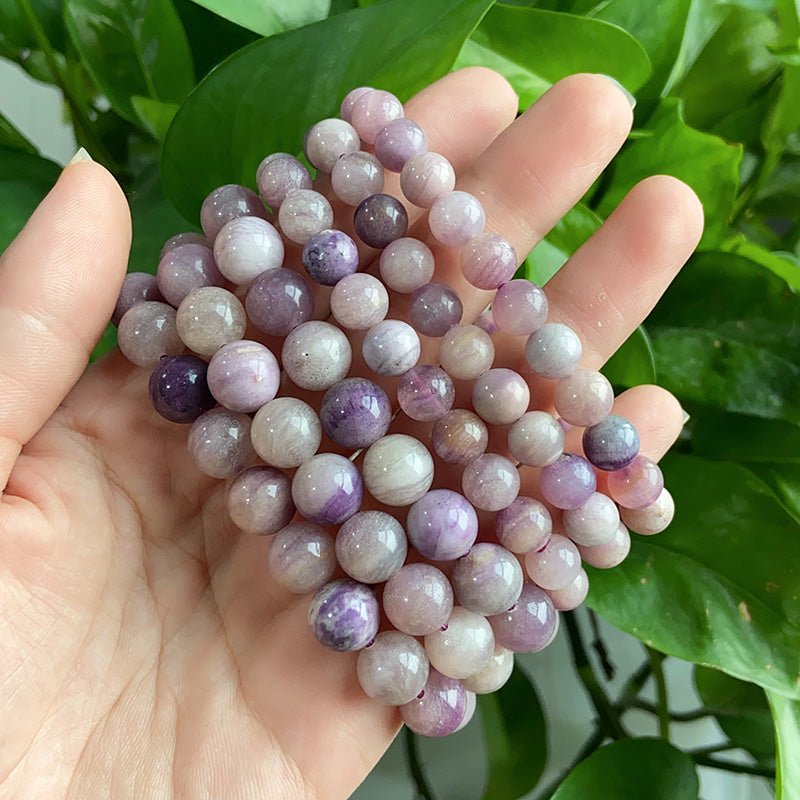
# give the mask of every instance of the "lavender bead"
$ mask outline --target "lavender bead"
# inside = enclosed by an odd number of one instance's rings
[[[473,385],[472,402],[474,409],[487,423],[495,425],[504,425],[514,423],[525,413],[530,402],[530,390],[524,378],[513,370],[503,368],[489,369],[479,376]]]
[[[411,702],[423,690],[429,676],[429,663],[422,645],[413,638],[397,631],[387,630],[378,634],[373,643],[361,651],[358,657],[356,669],[359,683],[366,694],[373,699],[386,705],[396,706]]]
[[[310,190],[312,186],[312,180],[309,172],[299,159],[287,153],[275,153],[263,159],[257,170],[256,179],[260,196],[267,205],[277,212],[289,192],[299,189]]]
[[[246,315],[244,307],[235,295],[224,289],[217,287],[203,287],[193,291],[182,300],[177,311],[176,321],[178,333],[188,348],[203,356],[212,356],[222,345],[242,339],[246,328]]]
[[[455,182],[455,172],[449,161],[443,156],[437,153],[426,152],[409,158],[402,168],[400,178],[401,188],[404,195],[414,205],[424,208],[431,208],[438,198],[454,190]]]
[[[334,286],[343,278],[356,272],[358,268],[358,251],[355,242],[346,234],[341,231],[333,230],[323,230],[311,237],[305,244],[302,255],[302,261],[311,278],[318,283],[327,286]]]
[[[492,302],[493,317],[499,328],[513,335],[529,335],[540,329],[546,322],[549,306],[545,293],[537,284],[525,279],[513,279],[500,286],[496,293]]]
[[[599,371],[579,367],[569,376],[558,381],[554,391],[554,406],[561,418],[573,425],[583,427],[595,425],[608,416],[614,401],[613,389],[610,383]]]
[[[422,693],[415,699],[400,707],[403,722],[416,734],[431,737],[443,737],[457,730],[464,718],[467,708],[467,693],[459,680],[442,675],[431,667],[428,680]]]
[[[246,216],[266,219],[267,213],[258,195],[247,187],[235,184],[228,184],[219,187],[211,192],[205,199],[202,205],[200,214],[201,226],[206,236],[213,243],[221,229],[228,223],[236,218]]]
[[[287,525],[276,533],[270,544],[268,555],[268,568],[275,581],[293,593],[302,594],[317,590],[331,578],[336,567],[336,562],[333,539],[322,527],[312,523],[303,521]]]
[[[594,567],[602,569],[612,568],[619,565],[627,556],[630,550],[631,542],[629,533],[624,524],[620,523],[612,538],[600,544],[588,547],[578,546],[582,561]]]
[[[620,513],[623,521],[628,528],[642,535],[655,535],[666,529],[673,519],[675,510],[675,504],[671,494],[667,489],[663,488],[657,498],[649,505],[641,509],[621,508]]]
[[[165,303],[154,301],[146,301],[135,304],[119,321],[118,342],[120,349],[129,361],[142,368],[151,369],[158,365],[162,356],[172,356],[180,354],[185,349],[177,330],[175,309]]]
[[[281,267],[262,273],[251,282],[245,298],[245,308],[250,321],[260,330],[268,335],[285,336],[296,327],[310,320],[313,313],[314,303],[313,289],[306,278],[293,270]]]
[[[480,671],[463,680],[464,687],[471,693],[484,694],[490,694],[501,688],[509,679],[514,667],[514,653],[501,646],[496,644],[493,656],[487,665]]]
[[[450,410],[455,398],[455,388],[449,375],[442,368],[429,365],[417,365],[403,375],[398,385],[397,394],[399,405],[406,415],[416,421],[431,422],[440,418]]]
[[[341,327],[351,330],[367,330],[385,319],[389,306],[389,296],[384,286],[377,278],[365,273],[357,273],[343,277],[335,286],[330,297],[331,313]]]
[[[469,283],[480,289],[496,289],[511,280],[517,268],[517,255],[511,243],[503,236],[493,233],[482,233],[467,243],[462,252],[460,265],[462,274]]]
[[[432,234],[437,241],[449,247],[461,247],[482,232],[485,224],[485,212],[480,202],[471,194],[461,191],[452,191],[439,197],[431,207],[428,217],[429,226]]]
[[[462,475],[462,488],[466,496],[476,508],[486,511],[498,511],[510,505],[519,493],[520,483],[519,474],[513,463],[506,458],[497,454],[484,453],[466,466]]]
[[[354,214],[354,224],[355,232],[366,245],[376,248],[384,248],[392,242],[405,236],[408,226],[408,215],[402,203],[392,196],[385,194],[373,194],[362,201],[357,207]]]
[[[663,474],[657,464],[639,453],[625,468],[608,473],[608,494],[622,507],[633,509],[643,509],[656,501],[664,486]]]
[[[225,479],[233,477],[254,463],[256,455],[250,440],[251,420],[246,414],[220,408],[207,411],[191,424],[187,444],[189,452],[196,466],[201,472],[214,478]]]
[[[400,376],[417,364],[421,351],[420,340],[415,330],[408,324],[399,320],[385,320],[372,327],[367,333],[362,344],[362,355],[367,365],[375,374],[385,376]]]
[[[308,161],[317,169],[325,173],[330,173],[338,159],[342,156],[360,149],[359,135],[351,124],[341,119],[331,118],[322,120],[311,127],[305,136],[303,149]]]
[[[325,433],[335,442],[343,447],[353,450],[368,447],[387,433],[392,415],[391,404],[385,392],[376,384],[364,378],[352,377],[334,384],[324,395],[320,407],[320,419]]]
[[[329,453],[323,453],[311,457],[299,467],[292,481],[292,497],[297,509],[307,520],[322,525],[330,525],[342,523],[356,513],[360,507],[363,495],[363,483],[358,469],[346,458],[340,455]]]
[[[285,469],[295,468],[312,457],[317,451],[321,441],[322,431],[320,422],[313,408],[302,400],[292,397],[282,397],[270,401],[260,408],[253,419],[251,429],[251,439],[257,453],[267,464]]]
[[[605,419],[585,430],[583,436],[583,448],[586,458],[597,468],[609,471],[614,471],[624,468],[635,458],[639,451],[640,443],[639,435],[633,424],[623,417],[616,415],[608,415]]]
[[[442,338],[439,355],[442,368],[455,380],[473,380],[491,368],[495,355],[495,348],[490,335],[476,325],[456,325],[448,330]]]
[[[494,320],[491,307],[487,307],[479,316],[476,320],[474,324],[483,330],[491,336],[499,330],[499,327]]]
[[[351,121],[352,110],[355,103],[359,98],[368,92],[373,91],[373,87],[357,87],[349,92],[342,101],[340,108],[340,117],[347,122]]]
[[[360,650],[375,638],[378,630],[380,612],[377,599],[370,588],[349,579],[340,579],[328,583],[318,590],[311,602],[308,614],[309,623],[316,638],[324,646],[339,652]]]
[[[435,263],[433,254],[429,247],[419,240],[404,237],[397,239],[386,246],[380,257],[379,263],[380,275],[387,287],[399,293],[411,293],[430,281],[434,274],[435,268]]]
[[[531,580],[542,588],[548,590],[556,590],[565,588],[574,580],[581,568],[581,561],[577,546],[568,538],[559,534],[552,534],[546,545],[539,550],[530,550],[525,557],[526,570]]]
[[[573,610],[582,604],[588,593],[589,586],[588,577],[584,569],[581,568],[577,575],[569,585],[557,590],[548,590],[548,594],[552,601],[556,610],[563,611]]]
[[[494,632],[496,643],[516,653],[527,653],[540,651],[552,641],[557,630],[557,613],[550,598],[544,590],[530,582],[525,582],[518,600],[514,607],[500,614],[488,618]]]
[[[594,546],[608,540],[613,537],[619,525],[620,519],[620,513],[615,503],[607,496],[601,493],[594,492],[585,503],[574,509],[565,510],[562,517],[562,523],[566,533],[577,545]]]
[[[378,159],[371,153],[360,151],[344,155],[334,164],[331,174],[331,187],[338,198],[347,205],[356,206],[369,196],[382,192],[385,181],[385,173]]]
[[[390,506],[402,506],[409,505],[420,499],[429,489],[433,479],[434,469],[432,457],[425,446],[415,438],[404,434],[390,434],[380,439],[368,448],[364,456],[362,470],[364,482],[369,492],[377,501]]]
[[[445,574],[435,567],[424,562],[404,565],[385,585],[383,596],[383,606],[387,617],[393,626],[404,633],[414,636],[425,635],[439,629],[445,624],[453,609],[453,591]]]
[[[219,403],[234,411],[245,412],[253,412],[274,398],[278,390],[280,382],[280,369],[276,359],[270,350],[258,342],[247,340],[240,340],[223,346],[214,355],[209,363],[207,378],[210,390]]]
[[[545,466],[554,462],[563,452],[565,430],[556,418],[544,411],[532,411],[526,413],[515,422],[509,430],[507,440],[509,449],[515,458],[523,464],[530,466]]]
[[[383,583],[398,572],[405,562],[407,547],[406,535],[401,524],[389,514],[378,510],[358,512],[341,525],[336,536],[335,547],[337,559],[343,570],[351,577],[365,584]]]
[[[455,562],[452,575],[452,583],[456,598],[461,605],[473,612],[486,616],[498,614],[508,609],[518,600],[523,585],[523,573],[519,562],[511,552],[496,544],[485,542],[481,542],[474,545],[468,553]]]
[[[439,457],[447,463],[464,465],[475,459],[484,453],[488,443],[488,429],[484,422],[474,412],[463,409],[456,409],[449,412],[435,423],[431,436],[433,449]]]
[[[287,194],[280,206],[278,213],[278,220],[284,236],[295,243],[304,245],[312,236],[326,229],[330,229],[333,223],[333,209],[325,196],[311,189],[294,189]]]
[[[557,460],[542,469],[540,476],[540,490],[545,500],[557,508],[566,509],[576,508],[584,504],[596,490],[596,476],[589,462],[580,456],[572,453],[563,453]]]
[[[533,372],[545,378],[555,379],[567,377],[577,365],[582,355],[582,348],[580,340],[575,332],[567,326],[559,323],[547,323],[530,335],[527,341],[525,354],[527,362]]]
[[[225,277],[220,273],[210,249],[198,244],[185,244],[170,250],[159,262],[156,276],[158,288],[163,297],[172,305],[177,307],[188,294],[201,287],[210,286],[222,287],[225,283]]]
[[[214,256],[220,272],[232,282],[241,285],[246,285],[263,272],[281,267],[284,257],[284,243],[278,231],[266,220],[251,216],[241,216],[225,224],[218,233],[214,243]]]
[[[350,367],[352,356],[349,340],[341,330],[332,324],[321,321],[309,321],[295,328],[289,333],[284,341],[281,360],[286,374],[299,387],[314,391],[323,390],[328,388],[345,377]]]
[[[131,272],[126,275],[123,281],[115,308],[111,318],[112,323],[117,326],[125,313],[138,303],[148,301],[165,302],[158,288],[156,276],[146,272]]]
[[[411,120],[403,117],[392,121],[377,132],[374,143],[375,154],[383,166],[390,171],[399,173],[410,157],[427,152],[428,144],[426,135],[419,125]]]
[[[287,525],[294,515],[295,508],[291,495],[291,481],[285,473],[271,467],[256,466],[245,470],[238,475],[230,485],[227,495],[227,507],[228,513],[234,524],[246,533],[260,535],[268,535],[278,531]]]
[[[460,606],[455,606],[445,626],[439,630],[427,635],[424,641],[426,653],[432,667],[445,675],[455,678],[466,678],[484,668],[493,657],[495,644],[493,631],[490,624],[485,617]]]
[[[368,144],[373,144],[379,131],[391,121],[404,116],[403,107],[399,99],[389,92],[377,89],[362,94],[355,100],[350,111],[350,122],[364,141]]]
[[[425,557],[435,561],[448,561],[461,556],[468,552],[476,540],[478,532],[478,520],[475,510],[465,497],[449,489],[439,489],[428,492],[414,503],[409,510],[406,522],[406,526],[409,539],[418,552]]]
[[[544,504],[531,497],[519,496],[510,505],[498,512],[495,522],[498,539],[503,546],[512,552],[520,554],[533,550],[538,550],[546,544],[552,533],[552,520],[549,512]]]
[[[183,232],[175,235],[168,239],[162,247],[159,256],[159,262],[169,252],[179,246],[186,244],[199,244],[209,249],[213,249],[213,244],[205,235],[194,232]]]
[[[162,359],[151,375],[149,382],[149,394],[155,410],[162,416],[171,422],[190,423],[215,405],[215,401],[208,388],[206,379],[207,365],[205,361],[192,355],[178,355]]]
[[[410,302],[409,315],[411,323],[419,333],[433,337],[441,337],[450,329],[461,321],[463,306],[458,294],[450,287],[444,284],[431,282],[424,285],[416,290],[413,294]]]

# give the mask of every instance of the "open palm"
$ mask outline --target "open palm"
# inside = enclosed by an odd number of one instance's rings
[[[399,715],[366,699],[356,683],[353,656],[329,653],[316,643],[305,622],[307,602],[272,585],[265,567],[267,540],[242,534],[225,517],[223,484],[198,474],[185,449],[186,428],[158,418],[147,402],[147,377],[115,351],[79,376],[113,306],[126,263],[131,227],[124,197],[108,172],[91,161],[70,166],[0,261],[0,488],[0,698],[0,797],[39,798],[347,798],[397,733]],[[515,122],[516,97],[499,75],[472,68],[447,76],[409,101],[406,114],[427,130],[431,149],[447,155],[459,173],[459,187],[476,193],[487,210],[487,230],[503,232],[522,255],[580,198],[624,141],[632,121],[624,95],[601,76],[574,76],[558,84]],[[584,366],[599,367],[646,315],[700,238],[700,205],[687,186],[659,176],[636,186],[599,231],[548,284],[552,318],[570,323],[584,339]],[[654,387],[640,387],[617,398],[615,408],[640,428],[643,452],[659,458],[680,430],[682,412],[673,397]],[[478,316],[489,296],[464,284],[453,253],[437,258],[438,279],[452,283],[461,294],[467,320]],[[523,361],[520,341],[498,338],[496,365],[519,368]],[[534,386],[534,403],[541,406],[544,387]]]

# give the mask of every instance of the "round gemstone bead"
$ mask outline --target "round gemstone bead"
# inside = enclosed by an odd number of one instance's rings
[[[498,511],[510,505],[519,493],[520,483],[519,474],[513,463],[501,455],[490,453],[486,453],[467,464],[462,475],[462,488],[469,501],[477,508],[486,511]]]
[[[408,215],[401,202],[388,194],[373,194],[359,203],[354,214],[354,224],[355,232],[366,245],[376,248],[384,248],[392,242],[405,236],[408,226]]]
[[[353,463],[343,456],[331,453],[323,453],[311,457],[298,468],[292,481],[292,497],[297,509],[307,520],[322,525],[340,524],[354,515],[360,507],[363,495],[363,485],[360,473]]]
[[[359,98],[368,92],[373,91],[373,87],[357,87],[349,92],[342,101],[340,108],[340,117],[347,122],[351,121],[352,110],[355,103]]]
[[[158,288],[156,276],[146,272],[132,272],[125,275],[111,320],[114,325],[118,325],[125,313],[138,303],[148,301],[165,302]]]
[[[366,694],[373,699],[385,705],[396,706],[410,702],[420,694],[426,684],[429,672],[429,663],[423,647],[416,639],[397,631],[387,630],[378,634],[373,643],[364,648],[359,654],[356,667],[359,683]]]
[[[338,563],[349,576],[363,583],[370,584],[385,582],[399,571],[404,564],[407,552],[407,544],[405,532],[399,522],[389,514],[378,510],[370,510],[357,513],[341,525],[336,536],[335,547]]]
[[[330,173],[338,159],[343,155],[360,150],[359,135],[351,124],[341,119],[330,118],[318,122],[309,129],[304,140],[304,152],[309,162],[317,169],[325,173]]]
[[[368,587],[349,579],[338,579],[330,582],[321,587],[314,596],[309,607],[308,618],[312,631],[319,642],[330,649],[341,652],[355,651],[361,649],[374,639],[378,631],[380,613],[378,602],[372,590]]]
[[[530,550],[525,557],[525,566],[529,576],[534,583],[547,590],[563,589],[573,581],[581,569],[581,560],[577,546],[568,538],[559,534],[552,534],[546,545],[539,550]]]
[[[582,346],[578,335],[568,326],[558,323],[547,323],[530,335],[527,341],[525,353],[528,364],[533,372],[545,378],[556,379],[567,377],[577,365],[582,355]]]
[[[455,184],[455,172],[449,161],[443,156],[437,153],[428,152],[408,158],[401,171],[400,181],[403,194],[414,205],[424,208],[430,208],[439,197],[453,191]]]
[[[516,653],[539,652],[551,642],[557,631],[557,613],[550,598],[544,590],[532,583],[525,581],[518,602],[510,609],[500,614],[488,618],[494,632],[496,643]]]
[[[569,585],[557,590],[548,590],[548,593],[556,609],[560,611],[566,611],[575,609],[582,604],[588,593],[589,586],[588,577],[584,569],[581,568],[577,575]]]
[[[616,415],[608,415],[605,419],[585,430],[583,436],[583,448],[586,458],[597,468],[609,471],[614,471],[624,468],[635,458],[639,451],[640,443],[639,435],[633,424],[623,417]]]
[[[467,706],[467,693],[460,680],[442,675],[432,667],[423,691],[415,699],[400,707],[403,722],[416,734],[431,737],[443,737],[456,731],[465,717]]]
[[[352,330],[367,330],[385,319],[389,306],[389,299],[387,291],[381,281],[371,275],[364,273],[356,273],[342,278],[335,286],[330,297],[331,313],[341,327]]]
[[[327,390],[320,405],[320,418],[324,431],[334,442],[348,449],[355,450],[369,446],[386,434],[392,417],[391,403],[382,388],[373,382],[363,378],[353,377],[340,381]]]
[[[497,332],[499,328],[494,320],[491,307],[487,307],[479,316],[475,321],[475,325],[487,332],[490,336]]]
[[[445,574],[432,565],[424,563],[414,563],[403,566],[385,585],[383,596],[383,606],[387,617],[393,626],[404,633],[414,636],[422,636],[437,630],[445,625],[453,608],[453,590]]]
[[[277,532],[288,524],[294,515],[295,508],[291,495],[291,480],[285,473],[272,467],[256,466],[245,470],[238,475],[230,485],[227,495],[227,508],[229,516],[237,527],[249,534],[266,535]]]
[[[488,443],[488,430],[486,424],[474,412],[464,409],[456,409],[449,412],[435,423],[431,436],[433,449],[439,457],[447,463],[464,465],[477,458],[484,453]]]
[[[465,497],[449,489],[438,489],[428,492],[413,504],[409,510],[406,525],[409,539],[418,552],[425,557],[435,561],[448,561],[461,556],[468,552],[476,540],[478,532],[478,521],[476,512]]]
[[[525,279],[510,280],[499,287],[492,302],[492,312],[494,320],[499,328],[512,335],[529,335],[540,329],[546,323],[549,307],[544,291],[537,284]]]
[[[590,463],[580,456],[570,453],[564,453],[553,462],[542,469],[540,476],[540,490],[545,500],[557,508],[566,509],[576,508],[584,504],[596,490],[596,476]]]
[[[452,583],[456,598],[461,605],[473,612],[487,616],[498,614],[508,609],[518,600],[523,585],[523,573],[519,562],[513,554],[501,546],[487,542],[479,542],[473,546],[467,554],[457,560],[453,566]]]
[[[428,217],[428,221],[431,232],[435,239],[442,244],[451,247],[460,247],[466,244],[482,232],[485,224],[485,212],[480,202],[471,194],[461,191],[454,191],[441,195],[431,206]]]
[[[174,248],[164,255],[159,263],[156,276],[158,289],[165,300],[176,308],[188,294],[197,289],[207,286],[223,287],[225,281],[216,264],[212,251],[208,248],[198,244],[185,244]]]
[[[275,397],[280,383],[280,369],[276,359],[270,350],[258,342],[247,340],[240,340],[223,346],[214,355],[209,363],[207,378],[210,390],[220,404],[232,410],[251,413],[257,410]]]
[[[381,164],[388,170],[399,173],[405,164],[411,157],[427,152],[428,144],[426,135],[418,124],[407,118],[402,117],[393,120],[379,130],[375,137],[374,144],[374,151]]]
[[[334,164],[331,174],[331,187],[338,198],[347,205],[356,206],[368,197],[383,191],[385,180],[385,173],[378,159],[371,153],[360,151],[344,155]]]
[[[498,512],[495,523],[498,539],[503,546],[514,553],[522,554],[532,550],[538,550],[546,544],[552,533],[552,521],[549,511],[538,499],[519,495],[510,505]]]
[[[242,339],[246,328],[246,315],[245,310],[238,298],[227,290],[217,287],[203,287],[188,294],[178,307],[176,319],[178,333],[188,348],[201,355],[212,356],[222,345]]]
[[[276,533],[270,544],[268,555],[268,566],[270,573],[276,582],[293,593],[304,594],[318,589],[330,579],[336,567],[336,562],[333,538],[320,526],[306,521],[302,521],[288,525]]]
[[[402,104],[398,98],[389,92],[382,90],[375,89],[357,96],[350,110],[350,122],[353,126],[362,140],[368,144],[374,144],[376,136],[380,130],[393,120],[403,117],[404,113]]]
[[[221,408],[209,410],[195,420],[190,429],[187,444],[189,452],[199,471],[214,478],[225,479],[233,477],[254,463],[256,455],[250,440],[251,419],[246,414]]]
[[[362,344],[362,354],[367,365],[375,374],[385,376],[400,376],[417,364],[421,351],[420,340],[415,330],[408,324],[399,320],[384,320],[368,330]]]
[[[612,538],[600,544],[588,547],[578,546],[582,561],[594,567],[602,569],[612,568],[619,565],[628,555],[631,544],[630,534],[624,524],[620,523]]]
[[[284,340],[281,359],[284,370],[290,379],[299,387],[313,391],[324,390],[345,377],[350,367],[352,354],[349,342],[346,336],[338,327],[323,321],[309,321],[293,329]]]
[[[554,393],[554,405],[561,418],[572,425],[586,427],[597,424],[608,415],[613,404],[614,397],[612,385],[600,372],[585,368],[578,368],[569,376],[560,380],[556,385]]]
[[[489,232],[480,234],[466,244],[461,255],[461,272],[469,283],[480,289],[496,289],[512,279],[517,267],[517,255],[511,243],[503,236]]]
[[[251,429],[251,439],[256,452],[267,464],[284,469],[296,468],[312,457],[318,450],[321,440],[322,431],[320,422],[313,408],[302,400],[292,397],[282,397],[270,401],[260,408],[253,419]]]
[[[177,355],[161,360],[152,373],[149,382],[149,394],[155,410],[162,416],[171,422],[190,423],[216,404],[207,384],[207,363],[201,359],[191,355]]]
[[[245,309],[250,320],[261,332],[275,336],[285,336],[296,327],[310,320],[313,313],[314,303],[313,290],[308,280],[302,275],[291,269],[280,267],[260,274],[250,284],[245,299]]]
[[[495,348],[490,335],[476,325],[457,325],[452,327],[443,335],[440,347],[439,357],[442,367],[454,380],[473,380],[492,367],[495,354]]]
[[[615,503],[607,496],[601,493],[594,492],[585,503],[574,509],[565,510],[562,517],[562,523],[567,534],[577,545],[592,546],[608,540],[613,536],[617,529],[620,521],[620,514]]]
[[[451,328],[460,322],[463,312],[463,305],[457,293],[450,287],[444,284],[432,282],[419,287],[413,294],[410,302],[409,315],[411,323],[418,332],[424,335],[434,337],[441,337]]]
[[[514,457],[523,464],[531,466],[545,466],[554,462],[563,453],[564,439],[564,429],[552,415],[543,411],[531,411],[526,413],[513,424],[508,433],[508,446]]]
[[[140,368],[151,369],[158,365],[162,356],[172,356],[180,354],[184,348],[183,342],[179,336],[176,324],[176,311],[164,302],[152,301],[144,301],[136,304],[127,311],[119,322],[118,331],[118,342],[120,349],[127,359]]]
[[[671,493],[664,487],[654,502],[642,509],[636,509],[622,508],[620,512],[622,520],[629,529],[643,535],[653,535],[661,532],[666,529],[674,517],[675,505]]]
[[[284,243],[278,231],[267,221],[258,217],[242,216],[228,222],[219,232],[214,243],[214,256],[220,272],[232,282],[241,285],[247,285],[262,272],[280,267],[284,257]]]
[[[513,423],[525,413],[530,402],[530,390],[524,378],[513,370],[502,368],[495,368],[482,373],[474,383],[472,393],[472,403],[476,412],[489,424],[502,425]]]
[[[466,691],[466,708],[461,722],[454,732],[457,732],[463,729],[472,719],[477,709],[477,699],[476,694],[470,691]]]
[[[235,184],[228,184],[219,187],[211,192],[205,199],[202,205],[200,214],[201,226],[206,236],[213,243],[221,229],[228,223],[237,218],[245,216],[266,219],[267,213],[259,197],[250,189],[244,186]]]
[[[358,252],[356,244],[347,234],[337,230],[323,230],[310,238],[305,244],[302,255],[302,261],[311,278],[318,283],[327,286],[334,286],[343,278],[356,272],[358,268]]]
[[[199,244],[209,249],[213,248],[212,242],[204,235],[196,232],[181,232],[169,238],[162,247],[159,256],[159,262],[169,252],[179,246],[186,244]],[[129,273],[129,275],[138,274],[150,274],[148,273]],[[152,300],[158,298],[148,298]]]
[[[312,189],[312,181],[309,171],[301,161],[294,156],[287,153],[275,153],[263,159],[257,169],[256,180],[260,196],[268,206],[277,212],[289,192],[299,189],[308,190]]]
[[[433,254],[429,247],[419,240],[404,237],[395,240],[388,244],[381,254],[379,262],[380,275],[387,287],[399,293],[409,293],[414,291],[430,281],[434,274],[435,268],[435,263]]]
[[[633,509],[643,509],[655,502],[664,487],[663,475],[657,464],[650,459],[640,454],[635,457],[626,467],[609,473],[607,485],[610,496],[622,507]]]
[[[451,409],[455,396],[455,388],[449,375],[442,368],[429,365],[417,365],[409,370],[401,377],[397,390],[398,403],[405,414],[415,421],[431,422],[440,418]]]
[[[332,207],[325,196],[311,189],[294,189],[287,194],[280,206],[278,213],[278,220],[284,236],[295,243],[304,245],[311,237],[323,230],[331,228],[334,219]]]
[[[404,434],[391,434],[378,440],[365,453],[362,468],[363,479],[367,489],[375,500],[390,506],[402,506],[409,505],[420,499],[429,489],[433,479],[434,468],[432,458],[426,447],[416,439]]]
[[[445,675],[455,678],[466,678],[486,667],[494,654],[495,641],[491,626],[485,617],[460,606],[455,606],[444,628],[424,636],[425,651],[432,667]]]
[[[483,669],[463,680],[464,687],[470,692],[478,694],[490,694],[501,688],[509,679],[514,667],[514,653],[501,646],[496,644],[493,657]]]

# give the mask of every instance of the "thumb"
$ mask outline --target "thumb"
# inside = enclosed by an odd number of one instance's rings
[[[131,234],[130,216],[124,194],[110,173],[87,157],[70,162],[23,229],[0,258],[0,494],[4,488],[23,445],[31,439],[52,414],[82,374],[92,350],[109,319],[125,273]]]

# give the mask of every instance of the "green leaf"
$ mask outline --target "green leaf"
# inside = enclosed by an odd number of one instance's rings
[[[342,97],[357,85],[375,85],[393,91],[404,99],[450,70],[463,43],[490,5],[492,0],[448,0],[434,4],[426,0],[389,0],[378,5],[338,15],[314,24],[256,42],[225,61],[198,86],[178,112],[165,141],[162,168],[165,190],[187,219],[197,219],[203,198],[216,186],[232,182],[254,185],[255,172],[260,159],[273,152],[299,152],[305,130],[318,119],[335,114]]]
[[[19,6],[19,0],[0,0],[0,42],[13,50],[22,50],[38,48],[38,44],[26,19]],[[63,18],[63,0],[28,0],[36,17],[42,26],[47,37],[54,49],[59,52],[64,52],[67,40]]]
[[[170,0],[131,0],[122,4],[111,0],[66,0],[65,15],[68,31],[88,71],[116,111],[131,122],[138,124],[139,120],[132,105],[132,96],[137,95],[170,103],[180,103],[194,85],[193,68],[188,43],[179,18]]]
[[[37,151],[34,145],[0,112],[0,147],[5,147],[24,151],[28,153],[35,154]]]
[[[698,131],[688,126],[683,119],[680,102],[674,98],[665,98],[644,128],[652,132],[652,137],[631,141],[617,157],[613,165],[613,181],[599,203],[598,212],[606,217],[637,182],[653,174],[668,174],[687,182],[699,196],[705,210],[706,226],[700,246],[708,247],[720,240],[732,214],[737,187],[742,146],[729,144],[717,137]]]
[[[740,235],[736,235],[722,243],[721,248],[724,252],[736,254],[745,258],[768,269],[781,278],[790,286],[800,291],[800,260],[793,253],[772,251],[768,250]]]
[[[676,515],[668,530],[656,536],[636,537],[628,558],[615,570],[588,569],[590,584],[588,604],[614,625],[663,652],[696,663],[708,665],[742,679],[796,698],[800,697],[800,573],[796,560],[786,555],[796,552],[800,525],[777,501],[775,496],[750,470],[738,465],[673,454],[662,460],[667,486],[675,498]]]
[[[776,735],[778,759],[776,786],[777,791],[776,800],[800,800],[800,760],[796,757],[800,749],[800,703],[791,700],[775,692],[766,692],[773,717]]]
[[[619,740],[601,748],[575,767],[553,795],[551,800],[586,800],[591,797],[606,800],[698,800],[699,784],[694,765],[691,758],[661,739],[640,738]]]
[[[166,103],[137,95],[131,98],[132,106],[145,129],[158,141],[163,141],[170,125],[179,108],[177,104]]]
[[[478,705],[488,760],[488,782],[483,795],[483,800],[508,800],[525,795],[536,786],[545,768],[547,759],[547,741],[546,720],[536,691],[530,679],[523,669],[517,664],[508,682],[499,690],[491,694],[478,696]]]
[[[310,24],[325,18],[330,10],[331,0],[293,0],[289,4],[283,0],[192,0],[197,4],[240,26],[264,36],[270,36],[276,33]]]
[[[656,374],[656,366],[653,348],[649,335],[643,326],[639,325],[602,368],[602,372],[615,387],[629,388],[638,385],[655,383],[657,379]]]
[[[800,462],[800,428],[785,422],[738,414],[715,411],[705,413],[701,412],[692,415],[692,435],[691,440],[692,452],[707,458],[718,460],[741,461],[760,463]]]
[[[620,28],[600,20],[534,8],[504,5],[494,5],[472,36],[459,57],[458,66],[479,64],[499,70],[509,81],[520,96],[520,107],[525,108],[555,82],[575,72],[595,72],[612,76],[633,93],[647,81],[650,74],[650,64],[646,52],[632,36]]]

